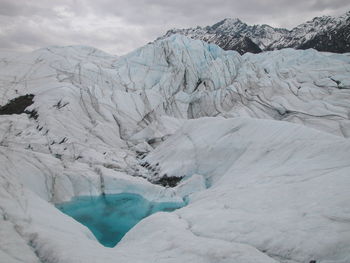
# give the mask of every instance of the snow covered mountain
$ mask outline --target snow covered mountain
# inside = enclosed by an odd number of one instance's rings
[[[350,52],[350,11],[343,15],[338,17],[325,16],[316,17],[312,20],[302,24],[290,30],[280,28],[276,28],[266,25],[248,25],[238,19],[225,19],[211,26],[183,29],[172,29],[167,32],[164,37],[168,37],[174,34],[182,34],[195,39],[199,39],[207,42],[216,44],[226,50],[235,50],[242,54],[247,52],[256,53],[268,50],[287,48],[304,49],[313,48],[319,51],[326,51],[338,53]]]
[[[333,262],[344,263],[350,261],[350,196],[348,192],[350,184],[350,57],[346,54],[333,54],[307,50],[286,49],[242,56],[233,51],[225,51],[215,45],[177,35],[144,46],[122,57],[112,56],[94,48],[78,46],[45,48],[24,54],[0,54],[0,262],[72,262],[270,262]],[[105,193],[135,193],[150,201],[188,202],[188,206],[170,213],[157,213],[141,221],[113,248],[102,247],[88,229],[55,208],[54,204],[67,201],[76,196],[93,196]]]

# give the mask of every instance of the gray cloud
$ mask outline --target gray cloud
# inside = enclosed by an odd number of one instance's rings
[[[50,45],[86,45],[93,46],[114,54],[123,54],[149,42],[163,34],[169,29],[175,27],[179,28],[209,25],[228,17],[237,17],[250,24],[259,24],[264,23],[276,26],[290,28],[319,15],[340,15],[350,9],[350,4],[348,0],[278,0],[190,0],[131,0],[127,1],[121,0],[62,0],[58,1],[50,0],[0,0],[0,50],[30,50]]]

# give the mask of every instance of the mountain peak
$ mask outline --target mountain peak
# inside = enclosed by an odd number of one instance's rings
[[[212,25],[211,28],[213,28],[214,29],[219,27],[223,25],[228,26],[226,25],[231,25],[241,23],[243,23],[240,19],[236,18],[226,18]],[[207,26],[209,27],[211,26]]]
[[[244,23],[238,18],[225,18],[223,21],[227,24],[233,24]]]

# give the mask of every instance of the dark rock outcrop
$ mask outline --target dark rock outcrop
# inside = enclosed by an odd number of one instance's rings
[[[31,94],[26,95],[20,96],[13,99],[3,106],[0,106],[0,115],[4,115],[19,114],[25,113],[29,115],[29,117],[37,119],[37,113],[35,110],[29,111],[25,109],[34,103],[33,99],[35,95]]]

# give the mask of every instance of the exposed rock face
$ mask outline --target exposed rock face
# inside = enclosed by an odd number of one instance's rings
[[[350,18],[348,18],[348,23],[338,28],[333,28],[329,30],[320,33],[316,35],[308,41],[306,41],[297,48],[304,49],[313,48],[319,51],[325,51],[339,53],[343,53],[350,52]]]
[[[146,262],[176,263],[180,262],[261,263],[292,262],[350,262],[349,202],[350,130],[350,57],[345,54],[331,54],[308,50],[285,49],[241,56],[236,52],[223,50],[216,45],[178,35],[149,44],[123,57],[116,57],[90,47],[51,47],[20,55],[10,55],[0,59],[0,105],[5,105],[19,96],[34,95],[33,103],[24,109],[37,112],[37,118],[29,118],[24,114],[0,114],[0,262],[56,262],[60,263],[101,262],[141,263]],[[157,213],[140,222],[113,248],[102,247],[87,229],[56,209],[52,204],[83,195],[93,196],[101,194],[134,193],[152,201],[188,202],[188,206],[171,213]]]
[[[0,115],[6,115],[17,114],[26,113],[25,109],[34,103],[33,101],[34,95],[30,94],[28,94],[26,95],[20,96],[13,99],[5,105],[1,106],[0,107]]]
[[[333,17],[327,16],[317,17],[290,30],[280,28],[276,28],[266,25],[258,25],[250,26],[238,19],[225,19],[211,26],[185,29],[173,29],[168,31],[164,37],[167,37],[173,34],[182,34],[195,39],[199,39],[207,42],[216,44],[226,50],[235,50],[242,54],[247,52],[254,53],[258,53],[262,51],[286,48],[304,49],[313,48],[319,51],[326,51],[338,53],[350,52],[350,12],[338,17]]]
[[[220,46],[225,50],[234,50],[240,53],[241,55],[247,52],[254,53],[259,53],[263,51],[249,38],[244,36],[245,37],[239,38],[234,38],[230,40],[232,41],[227,41],[224,36],[220,41],[220,43],[216,43]]]

